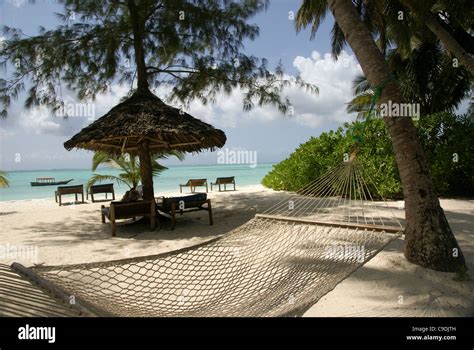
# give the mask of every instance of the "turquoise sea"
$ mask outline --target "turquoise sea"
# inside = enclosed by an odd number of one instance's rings
[[[261,180],[272,168],[272,164],[260,164],[253,168],[248,165],[218,165],[168,166],[169,169],[163,172],[157,177],[154,178],[154,185],[155,193],[158,195],[160,191],[166,192],[173,191],[179,191],[179,184],[184,183],[190,178],[207,178],[209,183],[215,181],[216,177],[235,176],[237,189],[241,186],[260,184]],[[58,181],[62,180],[75,179],[68,185],[81,184],[86,184],[92,174],[91,169],[80,169],[74,170],[69,169],[65,170],[46,170],[24,171],[16,171],[8,172],[8,179],[10,182],[10,187],[6,188],[0,188],[0,201],[29,199],[54,198],[54,191],[57,186],[48,186],[32,187],[29,183],[39,177],[53,177]],[[117,174],[121,171],[113,169],[98,169],[95,173],[104,174]],[[129,188],[125,185],[118,185],[114,184],[117,194],[122,194]]]

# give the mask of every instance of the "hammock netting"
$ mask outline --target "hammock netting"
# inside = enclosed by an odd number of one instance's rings
[[[113,261],[57,266],[37,266],[19,269],[29,278],[33,278],[44,288],[63,291],[63,299],[74,297],[90,315],[127,316],[285,316],[300,315],[354,271],[370,259],[392,240],[399,236],[403,228],[383,200],[375,201],[355,161],[349,161],[336,167],[317,180],[255,217],[245,224],[222,236],[199,245],[168,253]],[[20,265],[13,264],[17,270]]]

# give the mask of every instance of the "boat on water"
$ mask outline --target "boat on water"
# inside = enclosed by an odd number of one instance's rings
[[[35,179],[37,180],[34,182],[30,182],[31,186],[42,186],[59,185],[63,185],[67,184],[72,181],[74,180],[72,179],[60,181],[55,181],[57,180],[53,177],[40,177]]]

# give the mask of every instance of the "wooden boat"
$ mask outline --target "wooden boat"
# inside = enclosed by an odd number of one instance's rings
[[[59,185],[63,185],[67,184],[72,181],[73,181],[73,179],[60,181],[56,181],[55,178],[51,177],[40,177],[35,179],[37,180],[34,182],[30,182],[31,186],[42,186]]]

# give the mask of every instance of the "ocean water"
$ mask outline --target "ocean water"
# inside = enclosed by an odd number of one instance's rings
[[[154,178],[154,184],[155,194],[158,195],[160,191],[164,192],[179,191],[179,184],[184,183],[190,178],[207,178],[210,191],[210,181],[214,182],[216,177],[235,176],[237,190],[239,186],[254,185],[259,184],[263,178],[272,168],[272,164],[260,164],[253,168],[248,165],[205,165],[183,166],[168,166],[169,169],[163,172],[158,176]],[[67,185],[86,184],[92,175],[91,169],[83,169],[69,170],[48,170],[26,171],[18,171],[8,172],[8,179],[10,182],[10,187],[6,188],[0,188],[0,201],[49,198],[54,198],[54,192],[57,186],[47,186],[31,187],[30,182],[35,181],[37,177],[54,177],[57,181],[75,179]],[[114,183],[115,192],[119,195],[123,194],[129,188],[125,185]],[[113,169],[99,169],[94,173],[117,175],[121,171]],[[109,183],[112,181],[107,181],[104,183]]]

